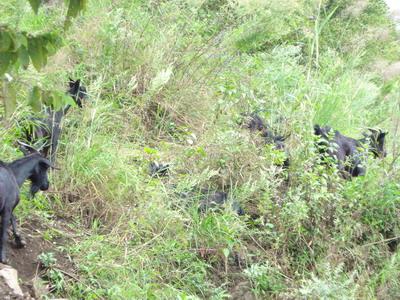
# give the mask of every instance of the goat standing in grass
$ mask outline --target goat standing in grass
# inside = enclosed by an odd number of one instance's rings
[[[374,156],[374,158],[382,158],[386,157],[387,153],[385,147],[385,138],[388,133],[389,132],[385,132],[380,129],[369,128],[367,133],[363,133],[364,136],[365,137],[357,141],[362,145],[368,145],[368,149]]]
[[[243,125],[247,128],[252,132],[258,131],[265,142],[265,144],[273,145],[275,149],[280,151],[285,152],[285,141],[287,137],[280,135],[275,135],[273,132],[261,117],[255,113],[251,113],[253,114],[247,115],[243,114],[244,119]],[[290,164],[289,158],[287,156],[283,163],[282,168],[288,168]]]
[[[17,247],[21,248],[25,246],[25,242],[21,237],[16,228],[16,219],[13,213],[13,211],[19,202],[20,198],[19,199],[20,188],[25,180],[29,179],[31,182],[31,187],[30,191],[32,196],[41,189],[43,191],[48,189],[49,185],[47,174],[48,169],[51,165],[49,161],[43,157],[38,153],[33,153],[14,161],[11,163],[0,162],[0,213],[2,217],[0,235],[0,262],[5,263],[6,259],[7,230],[11,222],[13,233]]]
[[[318,144],[319,149],[321,154],[325,153],[329,156],[336,160],[339,171],[344,178],[349,178],[349,175],[353,177],[361,176],[365,175],[366,168],[362,166],[362,150],[367,146],[368,150],[373,154],[375,158],[387,156],[384,146],[385,137],[387,133],[380,130],[370,129],[371,134],[364,134],[364,138],[359,140],[342,135],[338,130],[333,131],[332,127],[326,126],[322,127],[318,125],[314,125],[314,134],[320,137]]]
[[[67,113],[71,106],[67,104],[64,108],[58,111],[54,111],[48,107],[46,110],[46,118],[37,118],[33,119],[34,123],[30,128],[25,128],[25,138],[27,143],[31,145],[41,140],[45,143],[40,152],[47,158],[50,151],[50,162],[54,164],[55,163],[56,153],[61,132],[61,123],[62,119]],[[69,84],[69,88],[67,92],[73,99],[78,106],[78,107],[82,108],[82,102],[86,97],[86,88],[81,83],[79,79],[75,81],[70,78]]]

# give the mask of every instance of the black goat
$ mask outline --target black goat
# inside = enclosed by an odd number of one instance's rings
[[[149,173],[151,177],[164,177],[169,175],[170,164],[163,164],[156,162],[151,162],[149,165]]]
[[[201,192],[202,198],[200,202],[199,209],[200,213],[204,213],[210,209],[215,209],[223,205],[224,204],[228,201],[228,194],[225,192],[213,192],[206,189],[202,189]],[[238,202],[234,200],[232,200],[231,207],[234,212],[239,215],[245,215],[244,211]]]
[[[258,131],[263,132],[261,131],[267,130],[267,126],[265,124],[263,119],[255,113],[251,113],[250,115],[242,114],[242,116],[244,119],[242,124],[251,131]]]
[[[321,154],[326,154],[336,160],[339,171],[344,178],[348,178],[350,174],[352,177],[363,176],[366,170],[362,165],[363,157],[363,150],[367,147],[373,153],[375,157],[382,157],[386,155],[384,148],[384,140],[386,133],[380,131],[370,130],[372,134],[364,134],[364,138],[359,140],[342,135],[339,131],[335,130],[328,126],[322,127],[318,125],[314,125],[314,134],[320,137],[318,143],[318,147]]]
[[[363,133],[364,137],[358,141],[363,145],[368,145],[368,150],[373,154],[375,158],[382,158],[386,157],[387,153],[385,147],[385,138],[388,133],[389,132],[385,132],[380,129],[368,128],[369,132],[367,133]]]
[[[68,104],[62,109],[54,112],[51,108],[47,108],[45,113],[46,117],[42,118],[32,118],[31,120],[33,124],[24,130],[26,142],[31,145],[41,142],[43,144],[40,150],[44,157],[48,157],[50,151],[50,162],[54,164],[59,140],[61,132],[61,122],[64,115],[66,115],[71,106]],[[75,81],[70,78],[69,84],[69,88],[67,92],[74,100],[78,107],[82,108],[82,101],[87,97],[86,88],[81,84],[79,79]]]
[[[31,195],[34,196],[37,191],[41,190],[43,191],[48,189],[49,185],[47,174],[48,169],[51,165],[49,161],[37,153],[34,153],[9,163],[0,162],[0,212],[2,219],[0,235],[1,233],[0,246],[0,262],[5,263],[6,261],[6,253],[7,231],[11,221],[12,228],[16,244],[20,248],[25,246],[25,242],[21,237],[16,228],[16,219],[13,213],[13,211],[19,202],[19,192],[21,187],[25,180],[29,179],[31,182]]]
[[[242,124],[252,132],[257,131],[260,133],[261,137],[263,137],[266,144],[274,145],[275,149],[285,151],[285,141],[287,137],[280,135],[275,135],[271,129],[266,125],[264,121],[260,116],[255,113],[248,115],[241,115],[244,117],[244,121]],[[286,158],[283,163],[283,167],[286,168],[290,166],[289,158]]]

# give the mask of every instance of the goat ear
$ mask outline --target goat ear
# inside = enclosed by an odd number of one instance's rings
[[[40,164],[42,164],[48,168],[51,168],[55,170],[61,170],[61,169],[56,167],[46,158],[42,157],[39,161]]]
[[[39,163],[45,165],[49,167],[51,166],[51,162],[47,159],[43,157],[42,156],[39,160]]]
[[[39,164],[41,164],[47,168],[50,168],[59,170],[59,168],[57,168],[47,159],[43,157],[41,159],[40,157]]]
[[[371,133],[375,135],[375,134],[379,134],[381,131],[382,130],[378,130],[374,128],[368,128],[368,129]]]
[[[68,84],[69,82],[69,87],[72,88],[75,86],[75,81],[70,77],[69,76],[69,80]]]

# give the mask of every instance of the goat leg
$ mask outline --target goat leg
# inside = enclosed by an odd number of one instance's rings
[[[22,238],[20,234],[17,230],[16,218],[15,217],[13,213],[11,213],[11,221],[13,233],[16,245],[18,248],[22,248],[26,246],[26,241]]]
[[[6,207],[5,207],[2,214],[1,231],[0,230],[1,235],[0,248],[0,262],[3,263],[7,263],[6,260],[6,256],[7,236],[8,238],[7,230],[9,226],[11,214],[11,209]]]

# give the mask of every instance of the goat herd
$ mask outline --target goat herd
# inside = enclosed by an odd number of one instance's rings
[[[58,143],[61,132],[61,121],[70,108],[69,104],[63,109],[56,111],[46,107],[43,117],[30,118],[30,125],[24,128],[24,141],[17,141],[25,156],[10,163],[0,162],[0,212],[2,219],[1,223],[0,262],[6,263],[6,245],[8,234],[8,229],[11,223],[15,242],[17,247],[24,247],[26,243],[18,232],[16,226],[16,219],[13,213],[14,209],[19,202],[20,187],[27,180],[31,181],[30,197],[34,197],[39,190],[46,191],[49,187],[47,172],[54,165]],[[329,159],[335,163],[342,177],[349,178],[364,175],[366,170],[363,165],[366,152],[370,152],[376,157],[386,157],[384,146],[386,132],[370,128],[368,133],[364,133],[364,138],[358,140],[343,135],[327,126],[314,125],[314,133],[318,138],[316,143],[319,151],[325,162],[329,164]],[[247,115],[245,125],[251,132],[258,132],[267,144],[271,144],[279,151],[285,151],[285,137],[274,133],[257,114]],[[79,80],[75,81],[70,79],[68,93],[74,100],[78,107],[82,108],[82,101],[87,97],[86,89]],[[209,206],[226,202],[227,194],[223,192],[215,192],[201,203],[200,210],[204,211]],[[168,166],[151,163],[150,168],[151,175],[162,176],[167,174]],[[240,216],[244,213],[238,204],[233,204],[234,209]],[[284,168],[288,168],[290,163],[287,157],[282,166]],[[202,190],[202,194],[209,194],[209,190]]]
[[[335,130],[328,126],[321,127],[320,125],[314,125],[314,135],[318,138],[317,145],[318,150],[324,163],[328,164],[330,160],[336,163],[338,169],[342,178],[347,178],[356,177],[364,175],[366,170],[363,164],[366,159],[367,152],[371,152],[375,158],[382,158],[386,156],[385,145],[385,137],[388,134],[380,129],[369,128],[367,132],[363,132],[363,139],[356,139],[342,135],[339,131]],[[286,137],[279,135],[275,135],[272,131],[259,116],[255,114],[251,114],[244,125],[252,131],[258,131],[265,140],[265,143],[274,145],[275,149],[280,150],[284,150]],[[289,167],[289,158],[284,161],[283,167]]]

